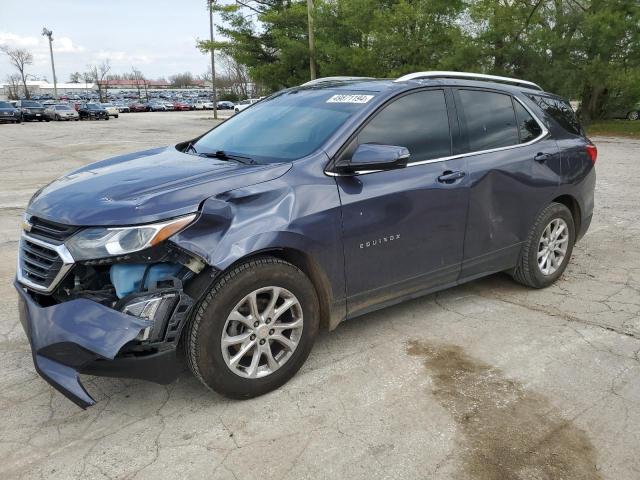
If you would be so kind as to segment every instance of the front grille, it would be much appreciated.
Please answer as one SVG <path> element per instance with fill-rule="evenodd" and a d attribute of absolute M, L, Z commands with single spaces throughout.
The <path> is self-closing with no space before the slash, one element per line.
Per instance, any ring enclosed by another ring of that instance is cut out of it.
<path fill-rule="evenodd" d="M 30 282 L 45 289 L 49 288 L 60 272 L 63 265 L 63 261 L 55 250 L 33 242 L 24 237 L 21 244 L 20 261 L 20 265 L 23 277 Z"/>
<path fill-rule="evenodd" d="M 42 292 L 50 292 L 54 290 L 73 265 L 73 260 L 65 246 L 63 244 L 55 245 L 45 242 L 39 239 L 23 233 L 20 244 L 18 267 L 18 280 L 27 286 Z"/>
<path fill-rule="evenodd" d="M 61 224 L 43 219 L 33 216 L 28 220 L 31 225 L 30 234 L 48 240 L 53 240 L 55 244 L 63 242 L 77 231 L 78 227 Z"/>

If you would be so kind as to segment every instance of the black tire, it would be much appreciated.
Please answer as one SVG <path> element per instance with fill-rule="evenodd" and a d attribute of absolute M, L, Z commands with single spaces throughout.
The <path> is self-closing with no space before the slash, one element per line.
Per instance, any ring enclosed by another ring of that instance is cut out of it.
<path fill-rule="evenodd" d="M 118 117 L 119 119 L 119 115 L 115 115 L 116 120 Z"/>
<path fill-rule="evenodd" d="M 256 397 L 276 389 L 293 377 L 308 357 L 318 332 L 319 318 L 318 298 L 312 283 L 302 271 L 293 265 L 277 258 L 264 256 L 255 258 L 241 263 L 219 277 L 196 310 L 184 333 L 184 342 L 187 361 L 192 372 L 208 388 L 228 397 L 239 399 Z M 279 368 L 269 375 L 253 379 L 243 377 L 233 372 L 224 361 L 221 345 L 221 340 L 227 317 L 234 307 L 248 294 L 255 290 L 267 286 L 279 286 L 288 290 L 296 296 L 302 308 L 303 326 L 301 337 L 297 346 L 288 360 Z"/>
<path fill-rule="evenodd" d="M 562 275 L 570 260 L 576 236 L 574 220 L 570 211 L 565 205 L 557 203 L 552 203 L 540 213 L 531 229 L 527 239 L 522 249 L 516 266 L 512 273 L 512 277 L 518 282 L 526 286 L 534 288 L 544 288 L 551 285 Z M 569 233 L 568 243 L 565 256 L 561 263 L 555 272 L 549 275 L 543 274 L 538 264 L 537 255 L 541 237 L 544 230 L 554 219 L 561 219 L 565 221 L 568 227 Z"/>
<path fill-rule="evenodd" d="M 55 120 L 58 121 L 62 120 L 61 119 L 60 116 L 56 114 L 55 116 Z"/>

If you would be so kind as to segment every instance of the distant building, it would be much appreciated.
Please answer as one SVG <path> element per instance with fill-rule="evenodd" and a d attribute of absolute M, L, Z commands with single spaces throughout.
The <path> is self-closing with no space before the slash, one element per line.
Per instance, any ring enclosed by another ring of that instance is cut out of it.
<path fill-rule="evenodd" d="M 152 89 L 167 89 L 174 88 L 170 83 L 165 80 L 149 80 L 145 79 L 137 80 L 124 79 L 122 80 L 113 80 L 97 81 L 101 86 L 105 86 L 109 89 L 137 89 L 138 87 L 143 88 Z M 204 81 L 200 80 L 193 80 L 192 84 L 183 88 L 204 88 Z"/>
<path fill-rule="evenodd" d="M 142 90 L 146 86 L 147 89 L 162 89 L 169 88 L 170 84 L 166 81 L 162 80 L 159 81 L 142 79 L 138 80 L 128 79 L 124 79 L 120 80 L 111 80 L 97 81 L 101 86 L 105 86 L 109 89 L 137 89 L 139 86 Z"/>
<path fill-rule="evenodd" d="M 58 83 L 57 86 L 58 94 L 62 95 L 66 93 L 74 93 L 74 94 L 91 91 L 97 91 L 97 86 L 93 83 L 83 83 Z M 54 84 L 46 81 L 38 81 L 32 80 L 27 82 L 27 87 L 31 95 L 35 95 L 54 94 Z M 8 98 L 11 89 L 11 85 L 7 83 L 0 83 L 0 98 Z M 18 86 L 20 96 L 24 94 L 24 89 L 21 83 Z"/>

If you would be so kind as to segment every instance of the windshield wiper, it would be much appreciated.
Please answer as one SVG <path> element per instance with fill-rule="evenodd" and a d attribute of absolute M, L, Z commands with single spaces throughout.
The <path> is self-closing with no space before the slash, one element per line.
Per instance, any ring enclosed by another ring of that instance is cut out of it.
<path fill-rule="evenodd" d="M 209 158 L 216 158 L 222 160 L 233 160 L 246 165 L 250 165 L 255 164 L 255 160 L 250 157 L 232 154 L 227 153 L 222 150 L 218 150 L 214 152 L 201 152 L 197 153 L 198 155 Z"/>
<path fill-rule="evenodd" d="M 196 154 L 198 154 L 198 153 L 194 146 L 192 142 L 189 142 L 187 146 L 184 151 L 185 153 L 192 152 Z"/>

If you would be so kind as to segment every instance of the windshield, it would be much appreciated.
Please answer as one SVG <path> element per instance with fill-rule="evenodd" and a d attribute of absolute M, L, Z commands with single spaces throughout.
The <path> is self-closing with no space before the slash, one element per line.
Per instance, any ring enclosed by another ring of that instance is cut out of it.
<path fill-rule="evenodd" d="M 4 102 L 0 101 L 0 108 L 13 108 L 13 105 L 7 102 Z"/>
<path fill-rule="evenodd" d="M 59 110 L 71 110 L 71 108 L 69 106 L 65 105 L 58 105 L 54 107 L 56 108 L 54 109 Z"/>
<path fill-rule="evenodd" d="M 34 101 L 22 101 L 21 104 L 24 107 L 41 107 L 43 106 L 39 103 Z"/>
<path fill-rule="evenodd" d="M 353 93 L 342 91 L 337 95 L 335 90 L 310 90 L 287 91 L 267 100 L 257 103 L 245 112 L 229 119 L 205 135 L 193 145 L 198 153 L 213 153 L 223 150 L 226 154 L 251 157 L 258 163 L 271 163 L 299 159 L 315 151 L 351 116 L 365 107 L 366 103 L 373 98 L 374 94 L 359 92 Z"/>

